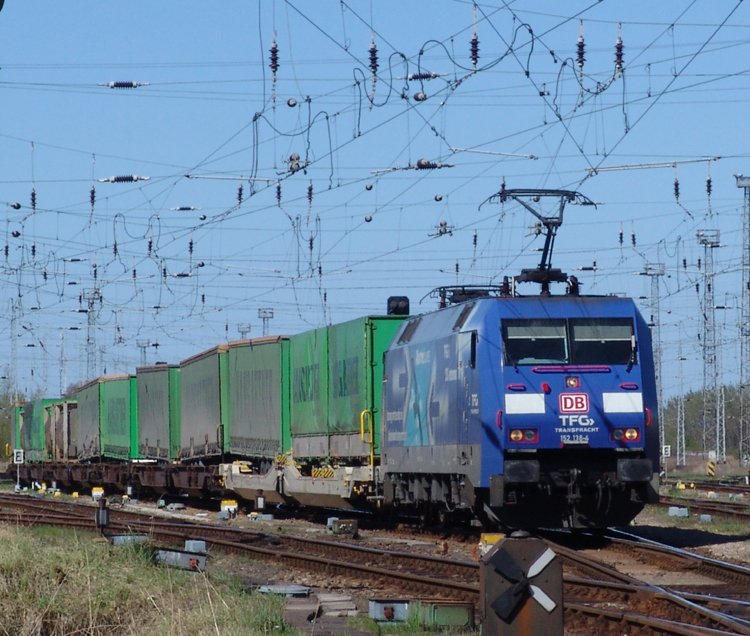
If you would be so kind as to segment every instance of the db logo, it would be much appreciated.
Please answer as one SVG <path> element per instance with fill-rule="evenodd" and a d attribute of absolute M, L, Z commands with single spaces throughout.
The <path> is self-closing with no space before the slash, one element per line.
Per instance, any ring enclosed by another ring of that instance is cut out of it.
<path fill-rule="evenodd" d="M 589 410 L 589 398 L 587 394 L 581 393 L 577 393 L 573 394 L 569 393 L 563 393 L 559 395 L 559 409 L 561 413 L 587 413 Z"/>

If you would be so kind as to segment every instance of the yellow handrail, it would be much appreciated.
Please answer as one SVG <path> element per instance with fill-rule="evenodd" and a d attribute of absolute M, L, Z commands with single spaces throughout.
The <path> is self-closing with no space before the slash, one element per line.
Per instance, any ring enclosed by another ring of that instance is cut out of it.
<path fill-rule="evenodd" d="M 360 413 L 360 437 L 361 441 L 370 445 L 370 466 L 374 468 L 374 446 L 375 442 L 374 437 L 373 417 L 371 409 L 363 409 Z M 369 421 L 369 440 L 365 438 L 365 424 L 366 420 Z"/>

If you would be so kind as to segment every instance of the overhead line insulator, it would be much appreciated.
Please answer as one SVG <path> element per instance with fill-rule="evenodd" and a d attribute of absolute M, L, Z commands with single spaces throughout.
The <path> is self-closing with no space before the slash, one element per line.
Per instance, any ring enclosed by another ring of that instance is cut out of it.
<path fill-rule="evenodd" d="M 276 40 L 274 40 L 269 50 L 270 54 L 270 62 L 269 66 L 275 76 L 279 68 L 279 60 L 278 55 L 279 49 Z"/>
<path fill-rule="evenodd" d="M 150 177 L 146 176 L 132 175 L 117 175 L 98 179 L 98 182 L 107 183 L 124 183 L 142 181 L 150 180 Z"/>
<path fill-rule="evenodd" d="M 618 27 L 618 35 L 615 46 L 615 73 L 619 75 L 622 73 L 624 66 L 624 46 L 621 34 L 621 23 Z"/>
<path fill-rule="evenodd" d="M 140 87 L 150 85 L 146 82 L 128 81 L 110 81 L 105 85 L 111 89 L 132 89 Z"/>
<path fill-rule="evenodd" d="M 479 57 L 479 41 L 478 37 L 476 33 L 474 33 L 471 39 L 470 44 L 470 58 L 472 62 L 474 68 L 476 68 L 478 63 Z"/>

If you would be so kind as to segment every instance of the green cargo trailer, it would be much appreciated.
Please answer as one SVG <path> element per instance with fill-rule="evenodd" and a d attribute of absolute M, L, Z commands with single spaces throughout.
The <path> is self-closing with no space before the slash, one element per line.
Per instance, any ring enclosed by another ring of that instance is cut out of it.
<path fill-rule="evenodd" d="M 105 376 L 100 379 L 100 429 L 102 453 L 105 458 L 124 460 L 141 458 L 138 449 L 137 392 L 136 380 L 135 376 L 122 375 L 124 376 Z"/>
<path fill-rule="evenodd" d="M 23 418 L 26 405 L 24 404 L 14 404 L 12 408 L 11 433 L 11 445 L 13 449 L 21 449 L 25 450 L 23 438 Z"/>
<path fill-rule="evenodd" d="M 32 440 L 33 432 L 33 403 L 27 402 L 22 405 L 19 412 L 21 419 L 19 430 L 20 434 L 21 446 L 25 451 L 25 460 L 30 462 L 30 457 L 32 456 L 31 449 L 34 444 Z"/>
<path fill-rule="evenodd" d="M 101 457 L 100 432 L 100 394 L 99 379 L 94 379 L 78 388 L 75 395 L 78 403 L 78 426 L 71 433 L 69 452 L 82 461 Z"/>
<path fill-rule="evenodd" d="M 71 439 L 71 445 L 79 459 L 90 459 L 96 457 L 125 460 L 138 458 L 137 395 L 136 380 L 134 376 L 125 375 L 101 376 L 78 389 L 76 396 L 78 403 L 78 428 L 75 439 Z"/>
<path fill-rule="evenodd" d="M 364 317 L 328 327 L 328 360 L 329 382 L 328 416 L 331 457 L 357 457 L 370 454 L 378 454 L 380 445 L 382 380 L 383 374 L 383 354 L 390 345 L 404 318 L 400 316 Z"/>
<path fill-rule="evenodd" d="M 185 459 L 197 459 L 213 457 L 217 459 L 227 451 L 226 445 L 230 435 L 228 365 L 228 345 L 222 344 L 180 362 L 181 393 L 180 458 Z"/>
<path fill-rule="evenodd" d="M 179 456 L 180 442 L 180 367 L 168 364 L 136 368 L 136 374 L 138 405 L 139 452 L 142 458 L 166 461 L 174 460 Z"/>
<path fill-rule="evenodd" d="M 325 327 L 295 335 L 290 337 L 290 379 L 291 383 L 290 426 L 294 456 L 299 457 L 325 457 L 329 456 L 328 445 L 328 328 Z"/>
<path fill-rule="evenodd" d="M 272 336 L 232 342 L 228 344 L 229 394 L 229 452 L 239 457 L 273 459 L 277 455 L 290 449 L 291 441 L 289 426 L 289 339 L 284 337 Z"/>
<path fill-rule="evenodd" d="M 77 419 L 77 401 L 73 398 L 61 398 L 55 400 L 44 408 L 45 435 L 48 454 L 49 458 L 55 461 L 63 461 L 76 458 L 75 454 L 70 454 L 71 429 L 75 430 Z"/>
<path fill-rule="evenodd" d="M 358 318 L 348 322 L 296 335 L 290 338 L 291 394 L 290 417 L 294 457 L 343 458 L 372 458 L 379 451 L 381 414 L 380 410 L 383 354 L 390 344 L 404 318 L 400 316 Z"/>
<path fill-rule="evenodd" d="M 51 459 L 52 447 L 52 440 L 47 438 L 46 432 L 47 427 L 45 419 L 46 407 L 56 400 L 45 398 L 26 403 L 23 413 L 23 428 L 22 432 L 25 454 L 25 461 L 30 462 L 39 462 Z"/>

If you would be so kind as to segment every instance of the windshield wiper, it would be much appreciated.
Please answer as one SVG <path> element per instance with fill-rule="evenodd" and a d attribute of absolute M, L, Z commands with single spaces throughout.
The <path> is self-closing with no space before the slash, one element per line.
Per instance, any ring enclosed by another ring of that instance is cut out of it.
<path fill-rule="evenodd" d="M 631 338 L 631 354 L 627 366 L 626 371 L 630 372 L 635 364 L 638 347 L 634 334 Z"/>

